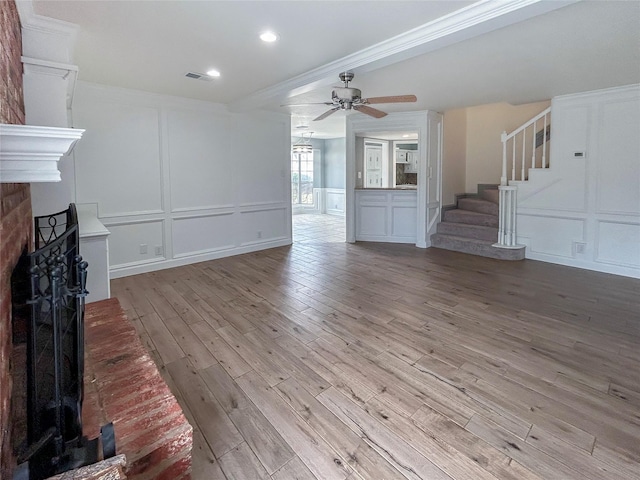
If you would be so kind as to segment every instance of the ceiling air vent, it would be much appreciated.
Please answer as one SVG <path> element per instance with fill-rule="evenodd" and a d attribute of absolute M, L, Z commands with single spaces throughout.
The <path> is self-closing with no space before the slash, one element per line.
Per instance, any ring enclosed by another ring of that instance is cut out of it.
<path fill-rule="evenodd" d="M 198 80 L 205 81 L 209 82 L 213 80 L 213 77 L 209 76 L 208 75 L 194 72 L 186 72 L 185 77 Z"/>

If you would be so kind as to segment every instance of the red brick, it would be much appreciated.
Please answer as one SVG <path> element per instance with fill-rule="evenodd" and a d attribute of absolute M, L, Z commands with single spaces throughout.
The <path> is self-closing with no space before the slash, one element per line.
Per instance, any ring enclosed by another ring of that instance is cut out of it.
<path fill-rule="evenodd" d="M 87 395 L 94 406 L 98 404 L 100 411 L 98 416 L 114 423 L 118 453 L 124 453 L 127 458 L 126 474 L 128 478 L 137 480 L 161 478 L 189 478 L 191 466 L 192 428 L 184 416 L 179 405 L 159 373 L 157 368 L 142 345 L 134 328 L 124 314 L 117 300 L 111 299 L 87 305 L 85 317 L 86 359 L 86 374 L 92 393 Z M 86 428 L 95 429 L 95 419 L 86 418 L 88 414 L 97 415 L 93 407 L 82 412 Z"/>
<path fill-rule="evenodd" d="M 172 431 L 170 439 L 166 438 L 160 440 L 156 443 L 139 451 L 127 455 L 127 466 L 125 472 L 128 478 L 138 479 L 138 475 L 144 478 L 144 473 L 163 461 L 179 455 L 184 452 L 186 446 L 192 444 L 192 430 L 188 424 L 179 427 Z"/>
<path fill-rule="evenodd" d="M 0 422 L 0 478 L 11 478 L 15 462 L 12 453 L 11 429 L 6 428 L 12 415 L 9 406 L 12 393 L 12 382 L 10 369 L 11 347 L 10 302 L 8 301 L 10 288 L 10 274 L 19 256 L 24 245 L 31 245 L 31 209 L 29 184 L 0 184 L 0 300 L 0 320 L 2 324 L 0 342 Z M 17 124 L 24 124 L 24 110 L 21 55 L 22 51 L 20 21 L 14 0 L 2 0 L 0 4 L 0 72 L 2 72 L 0 84 L 0 123 Z"/>

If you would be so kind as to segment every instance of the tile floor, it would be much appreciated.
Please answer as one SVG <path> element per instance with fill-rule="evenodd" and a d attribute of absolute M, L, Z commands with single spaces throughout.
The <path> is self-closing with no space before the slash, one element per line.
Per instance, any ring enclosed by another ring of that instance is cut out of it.
<path fill-rule="evenodd" d="M 345 217 L 325 214 L 298 214 L 293 216 L 293 242 L 302 244 L 323 243 L 336 243 L 345 241 Z"/>

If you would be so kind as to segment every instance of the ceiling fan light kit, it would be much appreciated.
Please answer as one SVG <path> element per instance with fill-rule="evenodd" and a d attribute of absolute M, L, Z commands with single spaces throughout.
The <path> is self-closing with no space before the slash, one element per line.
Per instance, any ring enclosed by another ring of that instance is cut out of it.
<path fill-rule="evenodd" d="M 387 113 L 375 108 L 368 106 L 372 104 L 391 103 L 403 103 L 416 102 L 418 98 L 414 95 L 402 95 L 362 98 L 362 94 L 360 89 L 349 87 L 349 83 L 354 77 L 354 72 L 344 72 L 339 74 L 340 81 L 344 82 L 344 87 L 334 87 L 331 97 L 331 101 L 318 103 L 290 105 L 281 105 L 285 106 L 310 105 L 327 105 L 333 107 L 312 120 L 314 121 L 320 121 L 339 110 L 355 110 L 375 118 L 381 118 L 387 115 Z"/>

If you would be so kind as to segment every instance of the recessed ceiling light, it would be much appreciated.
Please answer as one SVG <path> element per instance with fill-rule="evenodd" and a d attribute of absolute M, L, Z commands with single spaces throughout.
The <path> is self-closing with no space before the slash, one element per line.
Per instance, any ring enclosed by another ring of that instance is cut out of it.
<path fill-rule="evenodd" d="M 408 134 L 404 134 L 403 133 L 402 138 L 408 138 L 412 135 Z"/>
<path fill-rule="evenodd" d="M 207 71 L 206 74 L 211 77 L 220 77 L 221 75 L 221 74 L 218 70 L 214 69 L 211 69 Z"/>
<path fill-rule="evenodd" d="M 260 39 L 265 42 L 270 43 L 275 42 L 278 38 L 277 34 L 274 33 L 270 31 L 266 31 L 260 35 Z"/>

